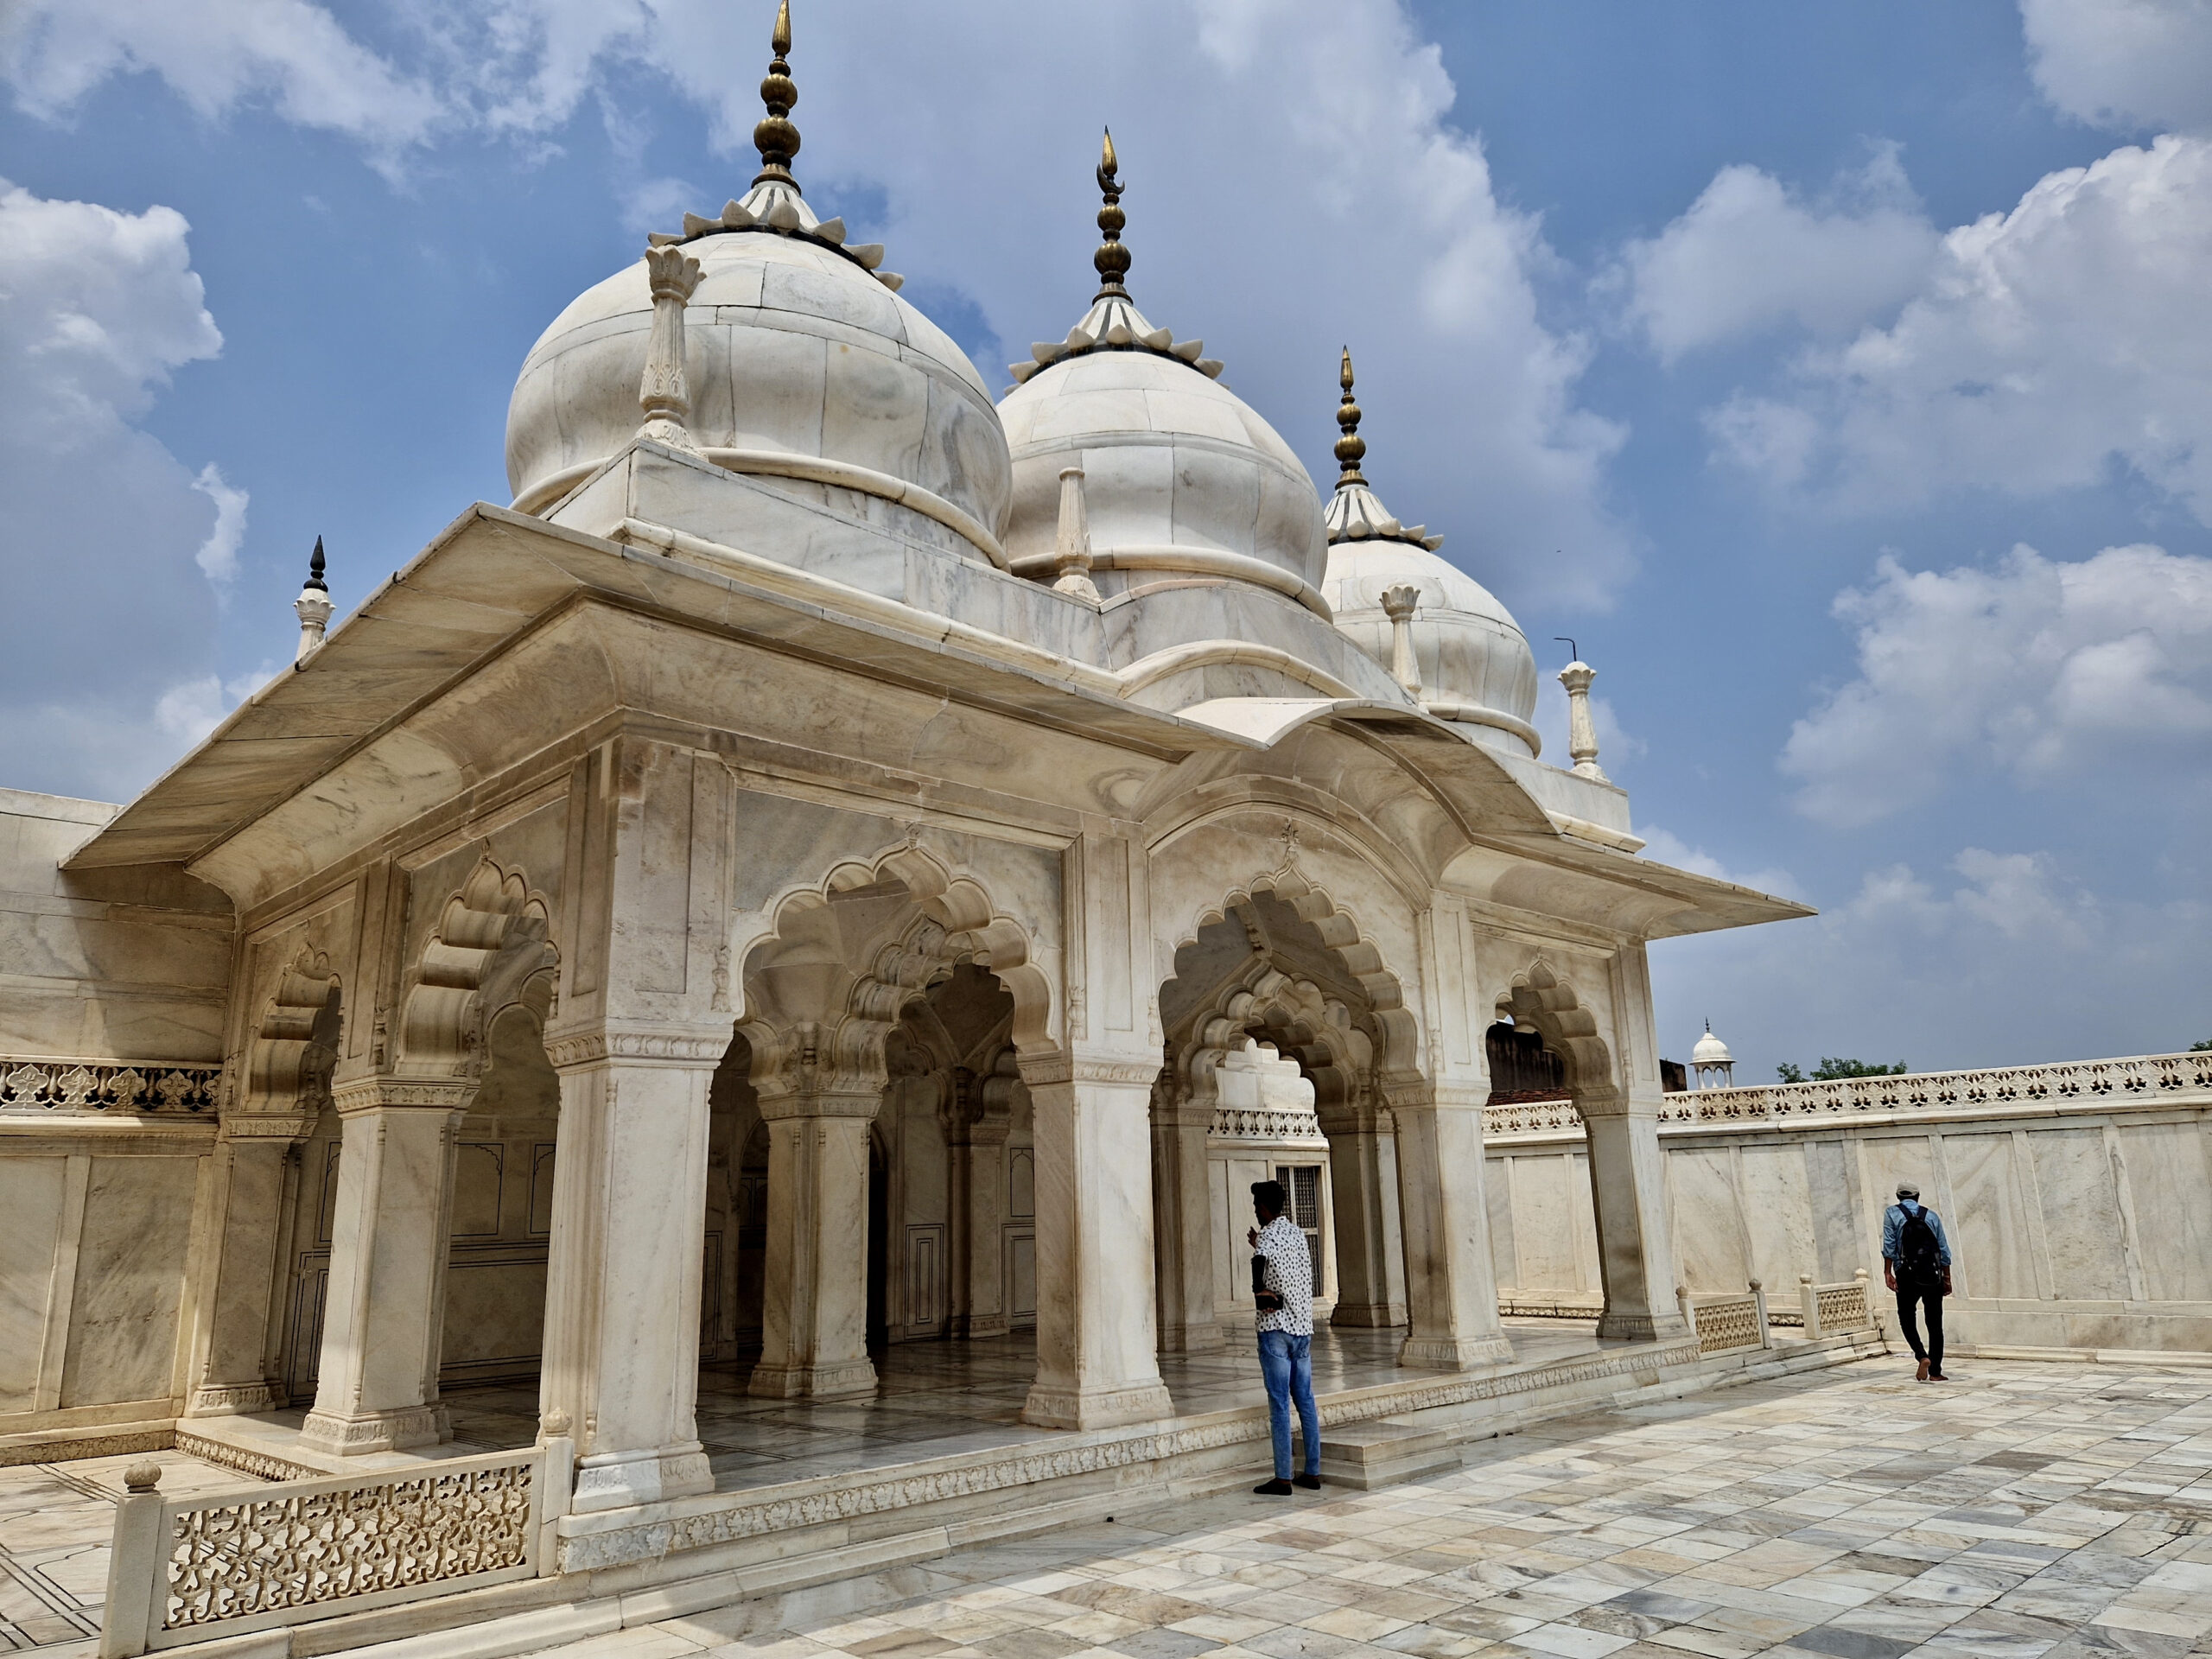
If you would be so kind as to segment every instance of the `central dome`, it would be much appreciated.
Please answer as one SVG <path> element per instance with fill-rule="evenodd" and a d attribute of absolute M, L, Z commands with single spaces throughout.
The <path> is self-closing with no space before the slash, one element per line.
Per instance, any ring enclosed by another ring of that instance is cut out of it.
<path fill-rule="evenodd" d="M 902 279 L 879 270 L 880 246 L 847 247 L 842 221 L 818 219 L 788 172 L 798 135 L 784 117 L 795 98 L 779 35 L 779 55 L 762 89 L 771 114 L 755 131 L 765 166 L 747 194 L 712 220 L 687 213 L 683 234 L 652 239 L 682 244 L 702 272 L 683 312 L 684 359 L 690 390 L 690 437 L 706 458 L 741 472 L 779 473 L 777 457 L 807 458 L 826 465 L 784 473 L 881 497 L 994 544 L 1008 508 L 1010 459 L 988 387 L 953 340 L 894 292 Z M 639 434 L 639 387 L 654 316 L 646 266 L 642 259 L 580 295 L 540 337 L 524 365 L 511 401 L 506 438 L 507 471 L 518 510 L 543 512 L 625 448 Z"/>
<path fill-rule="evenodd" d="M 1118 238 L 1123 221 L 1110 138 L 1097 175 L 1107 201 L 1098 218 L 1106 239 L 1093 260 L 1103 283 L 1089 311 L 1063 341 L 1034 346 L 1031 362 L 1013 365 L 1017 384 L 998 406 L 1012 461 L 1013 504 L 1005 540 L 1015 571 L 1049 577 L 1053 566 L 1064 468 L 1080 467 L 1090 532 L 1090 569 L 1102 594 L 1174 576 L 1241 582 L 1275 591 L 1327 616 L 1319 588 L 1327 555 L 1319 500 L 1308 472 L 1271 426 L 1217 379 L 1223 365 L 1201 356 L 1200 341 L 1178 342 L 1137 312 L 1121 281 L 1130 261 Z"/>

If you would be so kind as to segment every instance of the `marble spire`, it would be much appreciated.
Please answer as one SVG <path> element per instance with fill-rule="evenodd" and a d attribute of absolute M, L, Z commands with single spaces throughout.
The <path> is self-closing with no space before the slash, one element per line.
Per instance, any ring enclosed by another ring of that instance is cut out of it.
<path fill-rule="evenodd" d="M 1427 534 L 1424 525 L 1403 526 L 1380 502 L 1359 469 L 1368 448 L 1357 431 L 1363 413 L 1354 397 L 1354 369 L 1348 346 L 1341 353 L 1339 382 L 1342 393 L 1336 417 L 1341 432 L 1333 449 L 1341 467 L 1338 481 L 1324 510 L 1325 528 L 1331 544 L 1351 541 L 1386 540 L 1409 543 L 1433 551 L 1441 547 L 1443 537 Z"/>
<path fill-rule="evenodd" d="M 1125 283 L 1132 257 L 1120 238 L 1128 219 L 1119 202 L 1123 193 L 1116 149 L 1109 129 L 1104 134 L 1096 177 L 1103 199 L 1096 219 L 1103 238 L 1091 260 L 1102 283 L 1088 311 L 1062 341 L 1033 343 L 1032 360 L 1009 365 L 1012 378 L 1020 385 L 1053 362 L 1098 350 L 1141 350 L 1180 361 L 1211 378 L 1218 378 L 1224 365 L 1218 360 L 1202 357 L 1203 340 L 1175 341 L 1170 330 L 1154 327 L 1139 312 L 1129 297 Z"/>
<path fill-rule="evenodd" d="M 335 609 L 327 594 L 325 553 L 321 537 L 318 537 L 310 557 L 308 575 L 294 607 L 301 628 L 295 663 L 302 661 L 324 643 L 327 624 Z"/>
<path fill-rule="evenodd" d="M 760 90 L 766 112 L 752 135 L 762 165 L 744 197 L 727 202 L 718 218 L 685 213 L 681 233 L 652 233 L 647 239 L 652 247 L 672 245 L 727 232 L 762 231 L 796 237 L 835 248 L 894 292 L 903 286 L 903 276 L 880 269 L 886 251 L 880 244 L 847 245 L 847 229 L 841 217 L 823 220 L 805 200 L 790 166 L 802 147 L 799 131 L 789 118 L 799 97 L 791 70 L 791 30 L 789 0 L 780 0 L 771 41 L 772 58 Z"/>

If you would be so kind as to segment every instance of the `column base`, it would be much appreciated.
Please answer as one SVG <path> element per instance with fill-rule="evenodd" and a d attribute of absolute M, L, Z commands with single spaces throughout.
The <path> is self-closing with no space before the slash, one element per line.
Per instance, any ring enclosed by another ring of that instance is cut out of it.
<path fill-rule="evenodd" d="M 1402 1344 L 1396 1362 L 1401 1367 L 1451 1371 L 1459 1371 L 1513 1360 L 1514 1353 L 1509 1338 L 1499 1337 L 1476 1338 L 1408 1338 Z"/>
<path fill-rule="evenodd" d="M 1036 1427 L 1084 1430 L 1162 1421 L 1176 1414 L 1173 1400 L 1163 1384 L 1154 1383 L 1130 1388 L 1091 1391 L 1032 1386 L 1022 1416 L 1025 1422 Z"/>
<path fill-rule="evenodd" d="M 1156 1337 L 1157 1351 L 1161 1353 L 1190 1353 L 1217 1351 L 1226 1345 L 1226 1338 L 1222 1323 L 1216 1321 L 1159 1327 Z"/>
<path fill-rule="evenodd" d="M 748 1395 L 769 1399 L 822 1399 L 874 1396 L 879 1382 L 872 1362 L 864 1357 L 855 1361 L 817 1365 L 756 1366 L 747 1383 Z"/>
<path fill-rule="evenodd" d="M 600 1453 L 582 1459 L 576 1466 L 570 1508 L 573 1512 L 592 1512 L 622 1508 L 714 1491 L 714 1478 L 703 1447 L 696 1440 L 676 1446 L 640 1451 Z"/>
<path fill-rule="evenodd" d="M 1328 1322 L 1334 1326 L 1376 1329 L 1405 1325 L 1408 1322 L 1408 1309 L 1402 1304 L 1356 1303 L 1339 1300 L 1331 1313 Z"/>
<path fill-rule="evenodd" d="M 308 1448 L 341 1457 L 402 1450 L 442 1443 L 453 1438 L 448 1410 L 443 1403 L 435 1402 L 426 1405 L 350 1415 L 310 1411 L 301 1430 L 301 1443 Z"/>
<path fill-rule="evenodd" d="M 1662 1315 L 1617 1312 L 1609 1308 L 1599 1316 L 1596 1333 L 1599 1338 L 1655 1341 L 1687 1338 L 1690 1333 L 1690 1326 L 1677 1313 Z"/>
<path fill-rule="evenodd" d="M 283 1404 L 271 1384 L 264 1381 L 254 1383 L 202 1386 L 194 1390 L 182 1414 L 188 1418 L 259 1414 L 278 1409 Z"/>
<path fill-rule="evenodd" d="M 1004 1313 L 954 1316 L 950 1322 L 949 1335 L 962 1339 L 984 1339 L 1006 1336 L 1009 1333 L 1010 1322 Z"/>

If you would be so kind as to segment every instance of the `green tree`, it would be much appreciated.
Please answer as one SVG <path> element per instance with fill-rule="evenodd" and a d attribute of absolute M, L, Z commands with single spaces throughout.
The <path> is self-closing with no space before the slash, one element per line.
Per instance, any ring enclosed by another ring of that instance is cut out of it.
<path fill-rule="evenodd" d="M 2201 1052 L 2212 1051 L 2212 1039 L 2207 1039 L 2192 1043 L 2189 1052 Z"/>
<path fill-rule="evenodd" d="M 1823 1057 L 1811 1073 L 1812 1080 L 1827 1081 L 1857 1077 L 1905 1074 L 1908 1070 L 1906 1063 L 1901 1059 L 1892 1064 L 1868 1063 L 1851 1058 Z"/>
<path fill-rule="evenodd" d="M 1780 1081 L 1785 1084 L 1802 1084 L 1806 1078 L 1802 1068 L 1793 1063 L 1784 1062 L 1777 1065 L 1777 1075 Z"/>

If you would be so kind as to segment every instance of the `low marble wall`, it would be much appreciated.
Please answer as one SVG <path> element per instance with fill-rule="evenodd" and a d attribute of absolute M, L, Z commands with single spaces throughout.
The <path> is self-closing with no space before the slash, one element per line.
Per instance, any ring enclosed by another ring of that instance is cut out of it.
<path fill-rule="evenodd" d="M 1866 1267 L 1889 1325 L 1896 1314 L 1880 1292 L 1879 1221 L 1899 1181 L 1915 1181 L 1948 1227 L 1956 1268 L 1946 1330 L 1954 1345 L 1986 1350 L 2149 1351 L 2212 1354 L 2212 1054 L 2180 1055 L 1672 1095 L 1662 1128 L 1679 1281 L 1694 1292 L 1726 1292 L 1759 1278 L 1778 1306 L 1789 1306 L 1802 1274 L 1835 1282 Z M 1502 1296 L 1518 1300 L 1597 1293 L 1595 1240 L 1580 1129 L 1562 1103 L 1488 1109 L 1486 1182 Z"/>

